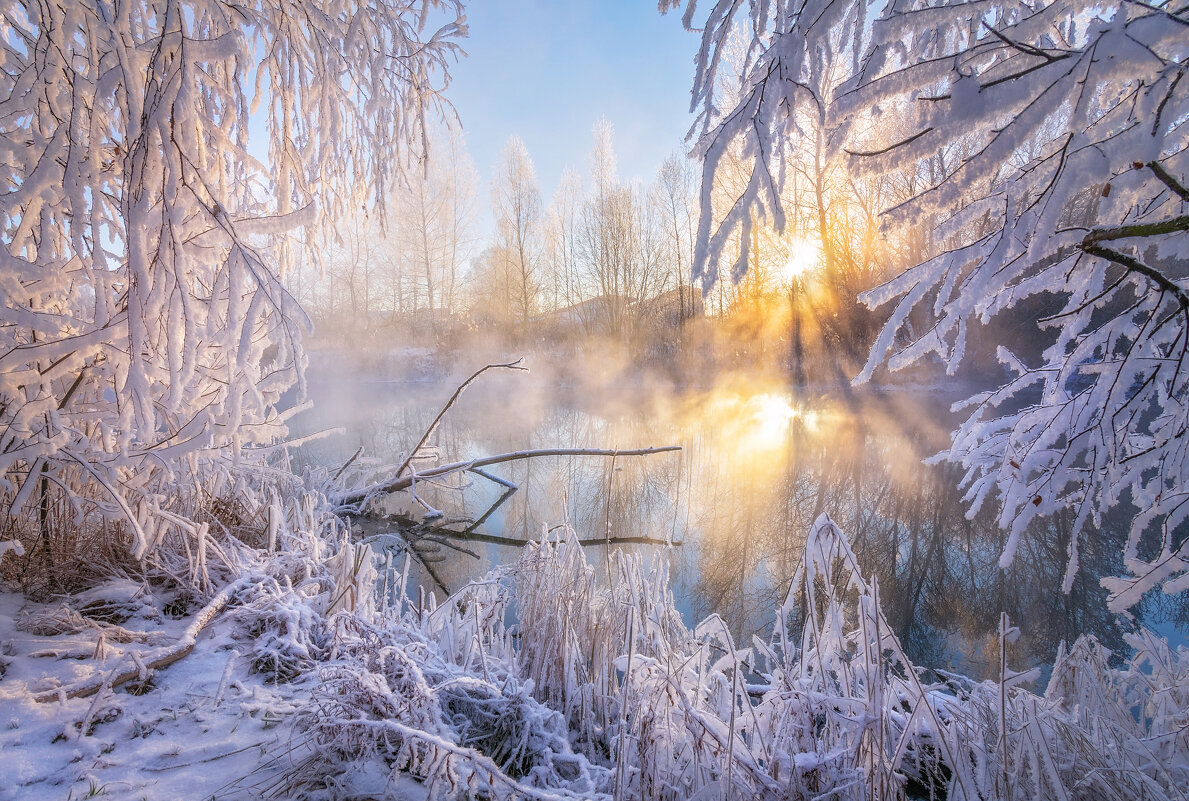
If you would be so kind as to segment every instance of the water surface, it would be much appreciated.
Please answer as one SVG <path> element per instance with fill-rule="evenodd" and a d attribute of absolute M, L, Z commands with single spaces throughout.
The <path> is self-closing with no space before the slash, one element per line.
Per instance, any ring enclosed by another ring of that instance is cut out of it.
<path fill-rule="evenodd" d="M 1086 611 L 1102 601 L 1096 578 L 1110 569 L 1109 548 L 1083 559 L 1083 575 L 1069 598 L 1058 591 L 1070 534 L 1058 519 L 1032 533 L 1010 572 L 996 567 L 1004 536 L 987 514 L 967 521 L 953 466 L 928 467 L 921 460 L 945 447 L 955 419 L 948 409 L 955 397 L 930 390 L 796 392 L 778 375 L 724 374 L 700 386 L 676 386 L 633 377 L 596 385 L 565 384 L 531 373 L 501 371 L 480 377 L 444 419 L 416 464 L 423 467 L 525 449 L 681 446 L 680 453 L 633 457 L 547 457 L 495 465 L 483 476 L 468 472 L 416 487 L 420 504 L 400 495 L 389 511 L 416 516 L 439 510 L 455 529 L 521 542 L 570 526 L 583 540 L 634 536 L 675 545 L 622 545 L 668 565 L 679 609 L 690 622 L 717 611 L 740 636 L 766 631 L 795 571 L 807 530 L 820 513 L 828 513 L 851 538 L 865 571 L 879 579 L 885 611 L 912 656 L 982 675 L 997 661 L 996 624 L 1003 608 L 1027 633 L 1018 653 L 1027 661 L 1044 661 L 1059 642 L 1091 629 L 1109 642 L 1119 637 L 1112 618 Z M 319 414 L 300 423 L 308 429 L 333 423 L 347 432 L 305 447 L 301 457 L 340 466 L 360 448 L 371 465 L 396 465 L 426 430 L 459 381 L 383 381 L 322 377 L 310 385 Z M 429 590 L 456 589 L 494 565 L 517 558 L 519 546 L 459 540 L 426 549 L 431 578 L 418 574 Z M 590 548 L 592 564 L 600 564 L 603 548 Z M 368 523 L 366 533 L 384 530 L 384 524 Z"/>

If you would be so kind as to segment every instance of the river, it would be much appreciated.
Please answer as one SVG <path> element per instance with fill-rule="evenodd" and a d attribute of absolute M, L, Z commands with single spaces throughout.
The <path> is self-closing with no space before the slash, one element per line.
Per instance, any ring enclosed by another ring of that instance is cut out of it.
<path fill-rule="evenodd" d="M 737 635 L 764 634 L 795 570 L 806 533 L 819 514 L 827 513 L 849 534 L 865 570 L 879 578 L 885 610 L 913 659 L 963 670 L 974 676 L 989 675 L 997 659 L 995 630 L 1001 608 L 1026 632 L 1016 655 L 1025 662 L 1044 663 L 1060 641 L 1090 630 L 1111 646 L 1120 646 L 1118 623 L 1104 613 L 1098 579 L 1114 567 L 1105 548 L 1100 559 L 1083 557 L 1083 571 L 1070 597 L 1059 592 L 1070 532 L 1061 519 L 1032 532 L 1011 570 L 996 567 L 1003 535 L 988 513 L 967 521 L 955 467 L 923 465 L 922 459 L 944 448 L 956 419 L 948 409 L 954 397 L 927 390 L 795 392 L 777 375 L 728 372 L 691 387 L 622 376 L 609 382 L 560 382 L 551 374 L 503 370 L 487 372 L 466 391 L 435 432 L 418 466 L 534 448 L 633 448 L 679 444 L 681 452 L 637 457 L 546 457 L 495 465 L 484 476 L 470 472 L 416 488 L 423 505 L 402 496 L 388 511 L 421 517 L 428 506 L 481 538 L 421 543 L 432 578 L 420 572 L 413 578 L 440 596 L 517 555 L 520 546 L 492 542 L 555 536 L 568 524 L 582 540 L 641 537 L 674 545 L 621 544 L 668 568 L 678 609 L 690 623 L 713 611 L 723 616 Z M 346 431 L 303 447 L 297 457 L 330 466 L 344 464 L 362 446 L 356 465 L 393 465 L 415 444 L 459 383 L 455 379 L 383 381 L 315 374 L 310 390 L 317 412 L 295 426 L 298 434 L 329 424 Z M 604 560 L 602 547 L 591 546 L 587 555 L 596 568 Z M 385 530 L 383 523 L 368 522 L 366 535 Z"/>

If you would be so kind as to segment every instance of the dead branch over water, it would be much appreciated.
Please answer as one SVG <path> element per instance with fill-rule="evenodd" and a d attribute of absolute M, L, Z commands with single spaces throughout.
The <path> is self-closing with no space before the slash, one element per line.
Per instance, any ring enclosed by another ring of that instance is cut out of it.
<path fill-rule="evenodd" d="M 388 482 L 343 494 L 336 499 L 340 505 L 354 505 L 362 502 L 371 496 L 409 489 L 418 481 L 426 480 L 457 472 L 511 461 L 550 456 L 580 457 L 585 456 L 615 457 L 626 456 L 642 456 L 682 450 L 680 446 L 666 446 L 626 449 L 564 448 L 529 449 L 445 464 L 405 476 L 399 476 Z"/>

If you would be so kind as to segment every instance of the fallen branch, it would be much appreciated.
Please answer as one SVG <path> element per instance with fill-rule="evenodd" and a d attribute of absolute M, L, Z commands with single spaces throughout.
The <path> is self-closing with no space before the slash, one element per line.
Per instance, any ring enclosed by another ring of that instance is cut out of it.
<path fill-rule="evenodd" d="M 568 793 L 562 794 L 520 783 L 505 773 L 493 759 L 479 750 L 462 745 L 457 745 L 446 739 L 429 732 L 391 720 L 373 720 L 362 717 L 348 720 L 318 721 L 318 726 L 328 739 L 338 737 L 344 729 L 351 734 L 363 731 L 375 732 L 376 740 L 393 733 L 402 740 L 418 741 L 428 748 L 433 756 L 427 761 L 430 769 L 438 771 L 425 777 L 430 789 L 441 775 L 453 778 L 457 771 L 456 767 L 451 766 L 450 761 L 456 759 L 476 774 L 485 778 L 491 786 L 502 785 L 508 790 L 510 797 L 536 801 L 563 801 L 574 796 Z"/>
<path fill-rule="evenodd" d="M 235 594 L 257 580 L 253 577 L 245 577 L 227 585 L 207 604 L 196 615 L 176 643 L 136 654 L 139 660 L 130 657 L 108 674 L 101 673 L 88 679 L 35 694 L 34 699 L 40 703 L 86 697 L 93 695 L 106 687 L 115 688 L 140 677 L 145 670 L 156 670 L 166 667 L 183 658 L 192 651 L 198 635 L 227 605 Z"/>
<path fill-rule="evenodd" d="M 516 361 L 505 363 L 488 364 L 475 372 L 459 386 L 425 431 L 415 447 L 409 452 L 407 457 L 396 471 L 396 477 L 400 476 L 410 467 L 412 462 L 422 448 L 432 435 L 443 418 L 469 385 L 485 372 L 490 369 L 497 369 L 528 370 L 522 365 L 523 359 L 517 359 Z"/>
<path fill-rule="evenodd" d="M 448 538 L 506 546 L 519 547 L 533 543 L 534 541 L 470 532 L 439 528 L 431 530 L 444 538 Z M 670 542 L 664 539 L 642 536 L 615 536 L 606 538 L 578 539 L 578 544 L 584 547 L 633 544 L 663 546 L 682 546 L 682 541 Z"/>
<path fill-rule="evenodd" d="M 345 494 L 336 499 L 337 505 L 346 506 L 360 503 L 376 493 L 389 493 L 408 489 L 417 482 L 461 471 L 512 461 L 548 456 L 599 456 L 603 457 L 642 456 L 659 453 L 681 451 L 681 446 L 662 446 L 634 449 L 556 448 L 552 449 L 533 449 L 511 452 L 464 461 L 450 463 L 405 476 L 398 476 L 389 482 L 375 485 Z"/>
<path fill-rule="evenodd" d="M 461 530 L 449 528 L 445 525 L 426 525 L 406 516 L 397 516 L 386 521 L 378 518 L 367 518 L 379 523 L 395 523 L 395 529 L 375 534 L 362 541 L 367 544 L 381 537 L 394 537 L 412 547 L 421 542 L 431 542 L 455 549 L 477 558 L 476 554 L 448 541 L 455 540 L 493 544 L 502 546 L 521 547 L 536 541 L 475 532 L 472 527 Z M 576 540 L 582 547 L 613 545 L 626 545 L 681 546 L 683 542 L 645 536 L 611 536 Z M 555 526 L 551 532 L 560 526 Z"/>
<path fill-rule="evenodd" d="M 480 517 L 469 523 L 462 533 L 469 534 L 473 533 L 481 526 L 519 489 L 517 485 L 500 477 L 479 468 L 473 468 L 469 471 L 505 488 L 500 496 Z"/>
<path fill-rule="evenodd" d="M 339 478 L 346 470 L 362 453 L 364 449 L 363 445 L 360 445 L 356 452 L 341 466 L 331 479 L 332 482 L 338 480 Z"/>

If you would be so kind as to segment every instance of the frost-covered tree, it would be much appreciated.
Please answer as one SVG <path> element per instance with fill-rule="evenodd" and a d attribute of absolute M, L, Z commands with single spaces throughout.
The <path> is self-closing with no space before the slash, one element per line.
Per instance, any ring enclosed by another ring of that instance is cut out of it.
<path fill-rule="evenodd" d="M 200 483 L 286 433 L 281 396 L 301 377 L 303 358 L 298 337 L 306 317 L 279 281 L 297 235 L 312 242 L 320 222 L 371 200 L 383 206 L 385 179 L 399 164 L 427 109 L 435 105 L 464 27 L 458 0 L 162 0 L 34 2 L 11 0 L 0 7 L 0 218 L 4 246 L 0 258 L 0 494 L 18 535 L 48 537 L 46 505 L 66 499 L 75 529 L 91 518 L 118 519 L 131 555 L 144 559 L 170 528 L 204 535 L 180 517 L 196 497 L 221 491 Z"/>
<path fill-rule="evenodd" d="M 592 296 L 602 302 L 607 330 L 628 339 L 633 335 L 645 301 L 663 291 L 663 273 L 658 209 L 651 206 L 638 188 L 622 181 L 617 174 L 612 124 L 604 118 L 599 120 L 593 128 L 594 140 L 590 158 L 590 190 L 581 208 L 578 223 L 578 252 Z"/>
<path fill-rule="evenodd" d="M 893 370 L 936 357 L 952 375 L 962 360 L 968 335 L 992 321 L 1048 304 L 1032 349 L 999 347 L 998 359 L 1007 375 L 1001 386 L 967 401 L 968 415 L 943 457 L 962 465 L 971 515 L 991 497 L 1000 504 L 1000 523 L 1010 531 L 1000 564 L 1011 563 L 1020 536 L 1032 521 L 1066 507 L 1075 510 L 1077 531 L 1087 532 L 1107 508 L 1130 502 L 1138 510 L 1124 554 L 1128 575 L 1109 581 L 1114 609 L 1130 608 L 1153 586 L 1173 593 L 1189 586 L 1189 414 L 1189 295 L 1186 130 L 1189 107 L 1184 64 L 1189 52 L 1189 11 L 1170 3 L 865 0 L 829 0 L 819 3 L 720 0 L 705 14 L 694 101 L 701 114 L 699 146 L 710 187 L 723 154 L 740 143 L 752 166 L 746 187 L 718 227 L 699 230 L 697 260 L 715 259 L 732 232 L 766 216 L 779 229 L 786 219 L 780 192 L 789 154 L 802 144 L 795 114 L 807 104 L 817 110 L 831 157 L 844 156 L 855 173 L 901 172 L 912 196 L 883 215 L 890 226 L 936 220 L 932 241 L 920 262 L 864 299 L 892 310 L 859 381 L 885 363 Z M 736 101 L 719 110 L 719 66 L 732 29 L 746 30 L 750 43 Z M 826 93 L 813 76 L 823 60 L 849 63 L 849 73 Z M 1074 536 L 1064 586 L 1069 589 L 1078 564 L 1078 536 Z M 687 4 L 687 26 L 698 10 Z"/>
<path fill-rule="evenodd" d="M 664 259 L 667 264 L 663 285 L 667 288 L 671 279 L 673 288 L 678 292 L 679 312 L 682 319 L 694 314 L 693 286 L 689 286 L 691 272 L 694 228 L 697 218 L 695 214 L 697 175 L 693 162 L 681 155 L 673 154 L 663 162 L 657 173 L 651 196 L 659 214 L 664 234 Z"/>
<path fill-rule="evenodd" d="M 546 213 L 546 246 L 544 262 L 547 268 L 547 310 L 554 311 L 574 305 L 585 299 L 579 273 L 577 253 L 577 227 L 583 192 L 581 176 L 568 167 L 563 172 Z"/>
<path fill-rule="evenodd" d="M 409 267 L 423 291 L 431 328 L 437 333 L 439 315 L 448 318 L 454 312 L 461 268 L 470 255 L 473 245 L 471 230 L 475 218 L 477 177 L 460 130 L 440 132 L 430 140 L 423 169 L 412 171 L 405 185 L 398 193 L 398 210 L 393 224 L 400 229 L 401 255 L 409 261 Z"/>
<path fill-rule="evenodd" d="M 510 260 L 503 267 L 502 273 L 516 276 L 516 282 L 505 282 L 504 289 L 512 293 L 508 305 L 517 309 L 517 319 L 522 324 L 526 324 L 535 310 L 538 291 L 538 265 L 542 243 L 543 212 L 540 192 L 533 163 L 522 140 L 513 135 L 506 144 L 491 185 L 491 198 L 497 226 L 498 244 L 496 251 L 500 258 Z"/>
<path fill-rule="evenodd" d="M 441 335 L 452 315 L 459 312 L 462 265 L 473 256 L 477 177 L 460 128 L 432 126 L 428 135 L 409 149 L 416 164 L 389 183 L 386 200 L 387 213 L 381 217 L 371 205 L 357 208 L 336 223 L 337 240 L 315 260 L 307 260 L 285 274 L 285 284 L 311 313 L 316 326 L 315 342 L 342 345 L 356 344 L 360 336 L 386 327 L 387 334 L 431 338 Z"/>

